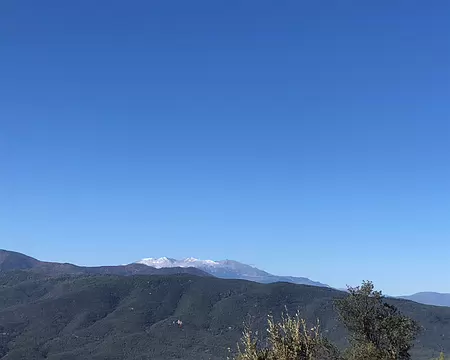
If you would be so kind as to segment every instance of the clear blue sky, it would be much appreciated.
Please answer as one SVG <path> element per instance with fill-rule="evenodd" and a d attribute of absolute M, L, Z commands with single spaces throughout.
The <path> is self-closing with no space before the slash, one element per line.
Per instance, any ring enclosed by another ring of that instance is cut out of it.
<path fill-rule="evenodd" d="M 0 247 L 23 252 L 42 259 L 91 265 L 128 263 L 144 257 L 167 256 L 241 260 L 277 274 L 305 276 L 336 286 L 355 285 L 368 278 L 387 293 L 398 294 L 427 290 L 450 292 L 450 4 L 447 0 L 425 1 L 222 1 L 2 0 L 0 8 Z"/>

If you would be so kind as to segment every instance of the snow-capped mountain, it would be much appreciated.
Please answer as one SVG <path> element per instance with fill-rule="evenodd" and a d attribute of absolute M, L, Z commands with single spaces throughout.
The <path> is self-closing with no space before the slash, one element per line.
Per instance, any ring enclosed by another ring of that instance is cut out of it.
<path fill-rule="evenodd" d="M 157 268 L 182 267 L 194 267 L 209 266 L 213 267 L 216 266 L 220 266 L 221 263 L 210 260 L 201 260 L 194 258 L 190 257 L 185 259 L 180 260 L 164 257 L 159 258 L 146 258 L 139 261 L 137 263 L 143 264 Z"/>
<path fill-rule="evenodd" d="M 157 268 L 184 267 L 194 267 L 220 278 L 231 279 L 241 279 L 263 283 L 284 282 L 325 287 L 329 286 L 303 277 L 279 276 L 268 273 L 255 267 L 231 260 L 222 260 L 218 261 L 208 260 L 202 260 L 191 257 L 179 260 L 171 258 L 164 257 L 160 258 L 145 258 L 136 262 Z"/>

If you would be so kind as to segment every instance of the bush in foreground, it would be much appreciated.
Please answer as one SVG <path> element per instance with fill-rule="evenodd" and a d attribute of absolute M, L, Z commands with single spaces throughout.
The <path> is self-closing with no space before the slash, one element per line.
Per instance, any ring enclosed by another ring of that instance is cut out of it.
<path fill-rule="evenodd" d="M 275 322 L 271 316 L 268 320 L 267 337 L 264 343 L 258 341 L 250 329 L 246 328 L 243 335 L 236 360 L 334 360 L 338 359 L 353 360 L 409 360 L 411 347 L 420 329 L 419 325 L 413 320 L 399 313 L 396 307 L 385 302 L 382 293 L 374 290 L 372 282 L 365 281 L 360 287 L 348 288 L 349 295 L 344 298 L 336 300 L 336 308 L 340 318 L 350 334 L 350 347 L 340 354 L 336 347 L 332 344 L 321 334 L 319 323 L 310 328 L 298 313 L 293 317 L 287 314 L 283 315 L 280 322 Z M 442 353 L 439 360 L 444 360 Z"/>
<path fill-rule="evenodd" d="M 309 328 L 304 319 L 303 320 L 298 313 L 295 316 L 283 315 L 280 322 L 275 322 L 273 318 L 269 317 L 268 322 L 267 335 L 267 344 L 261 347 L 257 340 L 255 339 L 251 330 L 247 328 L 244 332 L 242 337 L 243 349 L 239 348 L 239 352 L 237 360 L 288 360 L 295 359 L 302 360 L 325 359 L 334 359 L 338 358 L 338 350 L 325 338 L 321 334 L 319 321 L 314 327 Z"/>

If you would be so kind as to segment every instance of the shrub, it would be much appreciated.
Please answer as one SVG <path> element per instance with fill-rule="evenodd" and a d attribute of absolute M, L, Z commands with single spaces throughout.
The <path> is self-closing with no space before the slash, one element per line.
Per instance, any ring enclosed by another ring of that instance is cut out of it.
<path fill-rule="evenodd" d="M 281 321 L 277 322 L 270 316 L 268 320 L 267 337 L 264 343 L 258 342 L 250 329 L 246 328 L 241 339 L 242 347 L 238 347 L 238 355 L 236 360 L 335 360 L 341 358 L 347 360 L 409 360 L 411 347 L 420 329 L 419 325 L 413 320 L 399 313 L 396 307 L 385 302 L 382 293 L 374 290 L 373 284 L 366 280 L 360 287 L 348 288 L 349 295 L 341 299 L 336 300 L 336 306 L 340 318 L 349 332 L 351 345 L 341 356 L 336 348 L 321 334 L 319 321 L 313 328 L 308 327 L 305 320 L 300 317 L 299 313 L 292 317 L 288 314 L 282 316 Z M 442 352 L 438 360 L 445 360 Z"/>
<path fill-rule="evenodd" d="M 339 356 L 337 349 L 325 338 L 321 335 L 319 322 L 312 328 L 308 327 L 305 320 L 297 313 L 294 317 L 287 314 L 282 316 L 281 321 L 275 322 L 273 317 L 269 317 L 268 322 L 266 345 L 262 347 L 254 337 L 250 329 L 245 329 L 241 340 L 243 348 L 239 347 L 239 352 L 236 360 L 298 360 L 337 359 Z"/>

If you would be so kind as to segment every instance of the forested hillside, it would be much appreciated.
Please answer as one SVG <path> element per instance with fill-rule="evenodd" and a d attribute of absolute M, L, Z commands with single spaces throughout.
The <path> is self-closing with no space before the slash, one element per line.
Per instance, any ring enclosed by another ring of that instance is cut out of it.
<path fill-rule="evenodd" d="M 339 346 L 346 346 L 346 332 L 338 320 L 332 301 L 346 293 L 327 288 L 280 283 L 264 285 L 240 280 L 227 280 L 186 275 L 162 276 L 68 276 L 48 278 L 44 275 L 22 271 L 0 273 L 0 353 L 3 360 L 20 359 L 82 360 L 87 359 L 224 359 L 235 350 L 243 328 L 244 321 L 256 329 L 265 329 L 268 314 L 280 315 L 286 309 L 291 313 L 298 310 L 306 320 L 313 322 L 318 318 L 327 337 Z M 392 300 L 401 311 L 419 321 L 424 328 L 414 348 L 413 355 L 419 359 L 428 359 L 436 355 L 442 350 L 450 352 L 450 308 L 428 306 L 402 300 Z"/>

